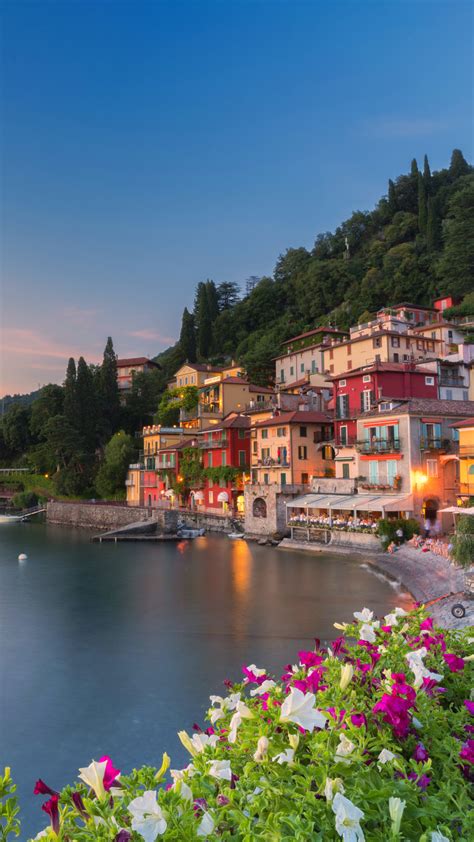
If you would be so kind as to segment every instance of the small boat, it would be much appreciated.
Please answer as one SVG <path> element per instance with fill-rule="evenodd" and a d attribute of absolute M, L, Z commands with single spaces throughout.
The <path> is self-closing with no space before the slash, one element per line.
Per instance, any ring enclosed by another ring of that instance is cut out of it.
<path fill-rule="evenodd" d="M 25 519 L 21 516 L 10 515 L 0 514 L 0 523 L 5 523 L 20 522 L 24 520 Z"/>
<path fill-rule="evenodd" d="M 177 529 L 177 534 L 179 538 L 188 539 L 192 539 L 203 536 L 205 533 L 205 529 L 201 528 L 192 528 L 185 527 Z"/>
<path fill-rule="evenodd" d="M 229 537 L 231 539 L 244 539 L 245 537 L 244 533 L 236 532 L 230 532 L 232 533 L 227 533 L 227 537 Z"/>

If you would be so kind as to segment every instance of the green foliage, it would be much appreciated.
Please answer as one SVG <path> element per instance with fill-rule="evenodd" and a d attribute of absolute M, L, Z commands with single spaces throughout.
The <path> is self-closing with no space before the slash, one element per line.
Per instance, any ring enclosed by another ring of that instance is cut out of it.
<path fill-rule="evenodd" d="M 179 466 L 179 478 L 176 477 L 173 481 L 173 487 L 178 493 L 186 496 L 191 488 L 195 487 L 204 479 L 204 469 L 202 464 L 201 453 L 195 448 L 190 447 L 183 450 L 181 456 Z"/>
<path fill-rule="evenodd" d="M 99 422 L 98 427 L 99 439 L 102 444 L 109 440 L 112 435 L 117 429 L 119 421 L 120 409 L 119 391 L 117 377 L 117 360 L 113 346 L 112 338 L 108 337 L 103 356 L 103 361 L 100 370 L 98 380 L 98 388 Z"/>
<path fill-rule="evenodd" d="M 0 775 L 0 841 L 5 842 L 11 836 L 18 837 L 20 832 L 20 823 L 18 819 L 19 809 L 16 794 L 16 787 L 11 778 L 10 767 L 5 767 L 3 775 Z"/>
<path fill-rule="evenodd" d="M 411 539 L 414 534 L 419 534 L 420 530 L 420 525 L 416 519 L 410 519 L 399 518 L 395 519 L 379 519 L 377 532 L 384 542 L 388 544 L 392 542 L 398 543 L 399 539 L 396 534 L 397 530 L 401 529 L 403 533 L 403 540 L 407 541 Z"/>
<path fill-rule="evenodd" d="M 472 292 L 474 273 L 474 175 L 459 179 L 459 188 L 453 195 L 449 202 L 447 216 L 443 232 L 444 251 L 438 265 L 438 275 L 442 279 L 444 291 L 455 296 L 461 296 Z"/>
<path fill-rule="evenodd" d="M 198 406 L 199 398 L 198 388 L 195 386 L 188 386 L 184 387 L 176 388 L 166 390 L 163 394 L 158 408 L 157 417 L 158 423 L 164 426 L 174 426 L 179 423 L 180 409 L 190 412 Z"/>
<path fill-rule="evenodd" d="M 104 457 L 96 476 L 95 487 L 101 497 L 109 499 L 124 495 L 124 486 L 129 464 L 133 461 L 136 455 L 136 446 L 133 438 L 122 430 L 113 435 L 105 448 Z"/>
<path fill-rule="evenodd" d="M 445 309 L 443 314 L 448 320 L 454 317 L 458 317 L 474 315 L 474 292 L 471 292 L 466 295 L 461 303 L 452 307 Z"/>
<path fill-rule="evenodd" d="M 239 468 L 230 466 L 219 466 L 215 467 L 205 468 L 203 474 L 214 483 L 219 484 L 234 484 L 238 478 L 242 476 L 243 467 Z"/>
<path fill-rule="evenodd" d="M 194 315 L 190 313 L 186 307 L 183 312 L 181 329 L 179 343 L 181 349 L 184 357 L 188 362 L 196 362 L 196 332 Z"/>
<path fill-rule="evenodd" d="M 35 492 L 31 491 L 23 491 L 16 494 L 12 499 L 12 503 L 14 508 L 20 509 L 24 509 L 31 508 L 38 505 L 39 500 L 38 496 Z"/>
<path fill-rule="evenodd" d="M 459 517 L 456 526 L 456 533 L 453 540 L 453 549 L 452 554 L 455 561 L 463 567 L 468 567 L 474 564 L 474 517 L 467 515 Z"/>

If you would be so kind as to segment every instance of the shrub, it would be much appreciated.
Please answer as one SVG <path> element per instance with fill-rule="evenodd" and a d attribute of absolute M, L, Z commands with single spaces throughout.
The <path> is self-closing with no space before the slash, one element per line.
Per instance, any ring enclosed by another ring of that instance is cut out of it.
<path fill-rule="evenodd" d="M 455 561 L 463 567 L 467 567 L 474 564 L 474 517 L 467 515 L 459 517 L 456 527 L 456 533 L 453 539 L 453 549 L 452 554 Z"/>
<path fill-rule="evenodd" d="M 21 509 L 25 509 L 34 507 L 38 505 L 39 499 L 38 495 L 34 492 L 28 491 L 23 491 L 14 495 L 12 499 L 12 503 L 15 508 Z"/>
<path fill-rule="evenodd" d="M 170 784 L 164 782 L 170 761 L 165 753 L 160 769 L 146 767 L 121 775 L 106 756 L 80 770 L 79 783 L 56 794 L 39 778 L 34 791 L 49 797 L 42 809 L 49 814 L 52 827 L 41 833 L 44 840 L 138 842 L 163 838 L 164 842 L 181 842 L 201 839 L 240 842 L 309 842 L 389 840 L 416 840 L 430 842 L 474 838 L 474 821 L 470 789 L 474 771 L 473 702 L 468 699 L 474 670 L 468 656 L 470 631 L 440 632 L 420 609 L 409 614 L 398 608 L 376 623 L 370 610 L 363 609 L 352 624 L 334 624 L 344 633 L 330 647 L 298 652 L 297 665 L 286 667 L 281 679 L 272 679 L 265 669 L 253 665 L 243 668 L 244 680 L 229 686 L 226 696 L 211 696 L 207 728 L 189 735 L 183 730 L 178 737 L 189 752 L 191 762 L 182 770 L 170 770 Z"/>
<path fill-rule="evenodd" d="M 399 542 L 399 540 L 396 534 L 397 530 L 401 529 L 403 533 L 403 540 L 407 541 L 420 532 L 420 525 L 416 519 L 410 519 L 398 518 L 396 519 L 381 519 L 378 524 L 378 533 L 384 543 Z"/>

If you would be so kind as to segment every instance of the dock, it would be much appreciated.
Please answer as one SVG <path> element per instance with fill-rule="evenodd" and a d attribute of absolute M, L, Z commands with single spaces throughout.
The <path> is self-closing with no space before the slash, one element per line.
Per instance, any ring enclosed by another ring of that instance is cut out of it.
<path fill-rule="evenodd" d="M 176 534 L 161 533 L 157 531 L 158 523 L 153 520 L 140 520 L 106 532 L 97 534 L 92 537 L 91 541 L 96 543 L 109 542 L 136 541 L 161 542 L 176 541 L 180 540 Z"/>

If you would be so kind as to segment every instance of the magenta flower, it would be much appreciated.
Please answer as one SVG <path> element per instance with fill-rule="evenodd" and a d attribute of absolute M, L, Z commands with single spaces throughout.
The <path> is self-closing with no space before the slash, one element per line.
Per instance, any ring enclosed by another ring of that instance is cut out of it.
<path fill-rule="evenodd" d="M 131 838 L 131 834 L 128 830 L 123 829 L 119 831 L 114 840 L 114 842 L 128 842 Z"/>
<path fill-rule="evenodd" d="M 470 764 L 474 764 L 474 739 L 469 739 L 463 746 L 459 754 L 460 758 Z"/>
<path fill-rule="evenodd" d="M 417 786 L 424 790 L 428 787 L 431 782 L 431 780 L 425 773 L 420 776 L 415 772 L 411 772 L 408 776 L 408 780 L 412 780 L 416 782 Z"/>
<path fill-rule="evenodd" d="M 423 762 L 428 760 L 429 756 L 428 752 L 421 741 L 415 748 L 413 755 L 414 759 L 419 762 Z"/>
<path fill-rule="evenodd" d="M 59 799 L 59 795 L 55 794 L 46 802 L 42 806 L 42 810 L 50 816 L 51 826 L 55 834 L 59 834 L 59 809 L 58 805 Z"/>
<path fill-rule="evenodd" d="M 452 653 L 444 653 L 443 657 L 449 668 L 451 672 L 456 672 L 464 670 L 464 660 L 456 655 Z"/>
<path fill-rule="evenodd" d="M 120 774 L 120 770 L 114 768 L 113 764 L 109 756 L 102 756 L 98 762 L 105 762 L 107 763 L 104 775 L 103 783 L 104 789 L 108 791 L 113 786 L 119 786 L 117 778 Z"/>
<path fill-rule="evenodd" d="M 383 625 L 380 627 L 383 632 L 390 634 L 392 630 L 392 627 L 389 625 Z"/>
<path fill-rule="evenodd" d="M 432 630 L 433 628 L 433 619 L 430 617 L 423 620 L 420 624 L 420 630 Z"/>
<path fill-rule="evenodd" d="M 363 726 L 365 727 L 367 725 L 367 721 L 365 715 L 362 713 L 354 713 L 356 714 L 351 714 L 351 721 L 354 726 L 359 728 Z"/>
<path fill-rule="evenodd" d="M 372 709 L 374 713 L 383 713 L 383 720 L 392 726 L 395 735 L 402 740 L 408 735 L 410 725 L 409 710 L 412 705 L 408 700 L 404 699 L 400 696 L 395 696 L 384 694 L 381 699 Z"/>
<path fill-rule="evenodd" d="M 297 653 L 301 664 L 307 668 L 314 666 L 318 666 L 323 662 L 323 657 L 315 652 L 309 651 L 301 651 Z"/>
<path fill-rule="evenodd" d="M 244 666 L 242 667 L 242 671 L 250 683 L 255 683 L 260 686 L 268 677 L 264 670 L 257 669 L 253 663 L 250 667 Z"/>
<path fill-rule="evenodd" d="M 346 654 L 347 650 L 345 647 L 345 638 L 342 636 L 333 641 L 331 646 L 334 656 L 336 657 L 340 654 Z"/>
<path fill-rule="evenodd" d="M 230 803 L 230 799 L 227 797 L 223 795 L 218 795 L 216 801 L 217 805 L 220 806 L 226 806 Z"/>
<path fill-rule="evenodd" d="M 42 779 L 37 779 L 33 792 L 34 794 L 38 794 L 54 796 L 59 794 L 58 792 L 50 788 Z"/>
<path fill-rule="evenodd" d="M 81 796 L 79 792 L 74 792 L 71 797 L 74 804 L 76 808 L 81 815 L 83 819 L 87 821 L 89 819 L 89 815 L 86 810 Z"/>
<path fill-rule="evenodd" d="M 427 695 L 431 697 L 435 694 L 443 693 L 446 692 L 446 688 L 440 687 L 435 680 L 425 677 L 422 681 L 422 685 L 420 689 L 425 691 Z"/>
<path fill-rule="evenodd" d="M 470 714 L 474 716 L 474 702 L 469 700 L 464 700 L 464 704 Z"/>

